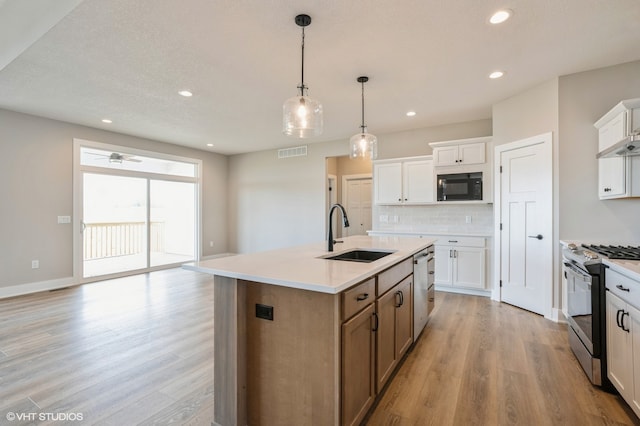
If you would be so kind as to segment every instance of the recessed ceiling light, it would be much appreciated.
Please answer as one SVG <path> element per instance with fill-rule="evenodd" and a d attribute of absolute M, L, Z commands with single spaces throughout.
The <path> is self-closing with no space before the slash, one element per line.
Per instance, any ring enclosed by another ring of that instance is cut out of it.
<path fill-rule="evenodd" d="M 504 72 L 502 71 L 493 71 L 489 76 L 490 79 L 497 79 L 502 77 L 503 75 L 504 77 Z"/>
<path fill-rule="evenodd" d="M 178 92 L 181 96 L 188 97 L 194 96 L 193 95 L 193 93 L 187 90 L 182 90 Z"/>
<path fill-rule="evenodd" d="M 108 119 L 107 120 L 106 118 L 101 120 L 103 123 L 110 124 L 112 123 L 112 120 Z"/>
<path fill-rule="evenodd" d="M 492 24 L 499 24 L 504 22 L 510 18 L 513 14 L 513 11 L 509 9 L 503 9 L 505 10 L 500 10 L 496 12 L 490 17 L 489 22 Z"/>
<path fill-rule="evenodd" d="M 409 117 L 412 117 L 416 115 L 416 112 L 414 111 L 409 111 L 405 114 Z"/>
<path fill-rule="evenodd" d="M 207 147 L 211 147 L 215 146 L 211 143 L 206 144 Z"/>

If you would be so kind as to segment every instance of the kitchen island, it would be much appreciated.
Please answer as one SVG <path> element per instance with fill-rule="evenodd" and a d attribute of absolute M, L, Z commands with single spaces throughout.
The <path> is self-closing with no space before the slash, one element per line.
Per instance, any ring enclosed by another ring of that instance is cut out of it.
<path fill-rule="evenodd" d="M 412 279 L 413 255 L 434 244 L 432 240 L 416 238 L 355 236 L 346 238 L 329 254 L 325 242 L 258 253 L 226 257 L 188 264 L 185 268 L 214 275 L 214 421 L 219 425 L 266 424 L 350 424 L 362 419 L 406 351 L 412 340 Z M 335 260 L 325 258 L 355 249 L 392 252 L 384 257 L 369 263 Z M 397 329 L 408 330 L 408 337 L 398 333 Z"/>

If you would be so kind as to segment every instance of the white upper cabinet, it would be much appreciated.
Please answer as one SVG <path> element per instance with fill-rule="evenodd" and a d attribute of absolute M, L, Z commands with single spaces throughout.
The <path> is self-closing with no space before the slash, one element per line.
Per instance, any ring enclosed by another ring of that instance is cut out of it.
<path fill-rule="evenodd" d="M 609 199 L 635 197 L 640 196 L 640 156 L 619 156 L 615 157 L 598 159 L 598 194 L 600 199 Z M 598 151 L 601 152 L 630 135 L 631 131 L 640 124 L 633 121 L 640 121 L 640 98 L 621 102 L 613 108 L 594 124 L 598 131 Z"/>
<path fill-rule="evenodd" d="M 480 164 L 484 164 L 486 161 L 486 143 L 482 142 L 477 142 L 475 143 L 462 143 L 453 145 L 437 146 L 437 143 L 431 144 L 433 147 L 433 152 L 434 166 L 438 167 L 443 166 L 450 166 Z"/>
<path fill-rule="evenodd" d="M 433 161 L 431 156 L 377 161 L 374 164 L 374 199 L 376 204 L 424 204 L 434 202 L 434 192 Z"/>

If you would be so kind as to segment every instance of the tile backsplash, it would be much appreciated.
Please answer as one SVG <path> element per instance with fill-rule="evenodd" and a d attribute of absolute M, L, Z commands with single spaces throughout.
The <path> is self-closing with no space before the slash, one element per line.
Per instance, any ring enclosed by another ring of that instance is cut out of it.
<path fill-rule="evenodd" d="M 374 205 L 372 226 L 374 231 L 382 231 L 438 233 L 482 233 L 493 234 L 493 204 L 454 204 L 446 205 L 438 204 L 436 205 L 402 205 L 398 206 Z"/>

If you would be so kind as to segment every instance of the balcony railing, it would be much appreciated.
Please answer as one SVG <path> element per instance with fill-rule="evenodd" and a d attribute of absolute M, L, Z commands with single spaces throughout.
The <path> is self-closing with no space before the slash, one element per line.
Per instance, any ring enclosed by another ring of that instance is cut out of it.
<path fill-rule="evenodd" d="M 127 222 L 125 223 L 85 223 L 85 227 L 83 233 L 83 252 L 84 260 L 88 260 L 101 259 L 111 257 L 131 255 L 143 253 L 146 251 L 146 222 Z M 164 230 L 164 222 L 151 222 L 150 231 L 150 251 L 155 252 L 164 252 L 165 243 Z"/>

